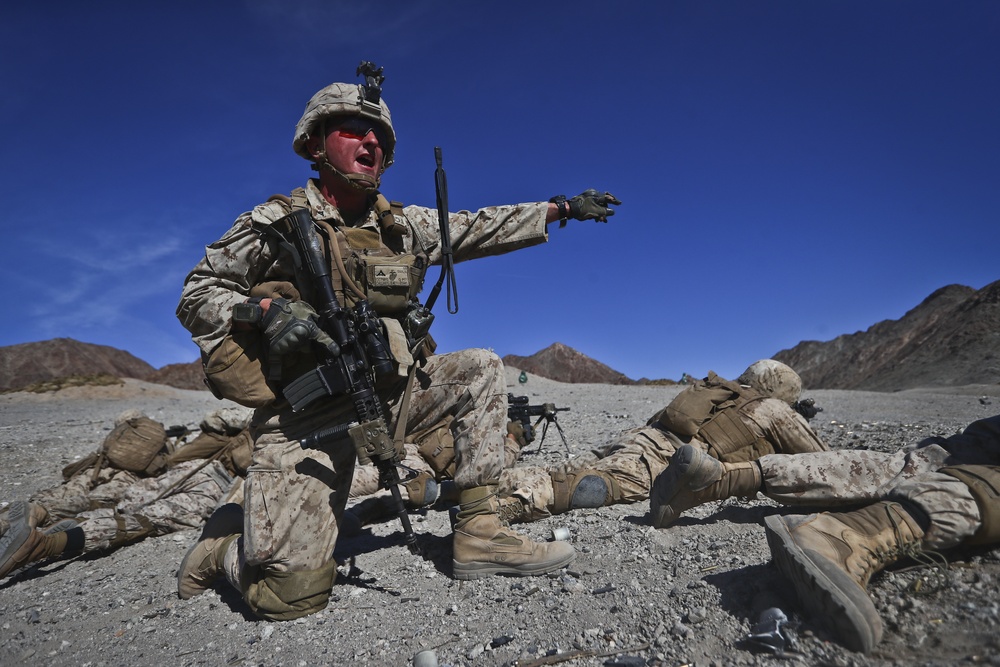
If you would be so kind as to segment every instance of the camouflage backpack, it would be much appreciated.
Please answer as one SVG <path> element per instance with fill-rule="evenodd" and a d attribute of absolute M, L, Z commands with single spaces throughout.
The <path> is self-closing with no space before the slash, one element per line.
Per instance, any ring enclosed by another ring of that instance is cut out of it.
<path fill-rule="evenodd" d="M 106 461 L 113 467 L 132 472 L 153 475 L 159 473 L 166 465 L 166 448 L 167 438 L 166 431 L 162 424 L 144 416 L 140 416 L 124 420 L 114 428 L 104 441 L 103 448 Z"/>

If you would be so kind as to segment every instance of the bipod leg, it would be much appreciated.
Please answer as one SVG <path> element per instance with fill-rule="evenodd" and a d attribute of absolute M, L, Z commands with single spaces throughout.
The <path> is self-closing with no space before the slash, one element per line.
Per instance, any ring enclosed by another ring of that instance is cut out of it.
<path fill-rule="evenodd" d="M 419 544 L 410 522 L 409 517 L 402 500 L 398 485 L 394 485 L 391 489 L 392 496 L 397 509 L 397 515 L 402 525 L 405 543 L 410 552 L 416 555 L 422 555 Z"/>
<path fill-rule="evenodd" d="M 567 458 L 571 458 L 572 455 L 566 438 L 565 437 L 563 430 L 555 417 L 553 417 L 552 420 L 555 424 L 558 432 L 561 438 L 567 453 Z"/>
<path fill-rule="evenodd" d="M 391 494 L 396 514 L 403 528 L 404 541 L 411 553 L 418 555 L 422 555 L 405 506 L 399 488 L 401 481 L 396 465 L 390 462 L 384 462 L 379 467 L 381 486 L 389 490 Z"/>

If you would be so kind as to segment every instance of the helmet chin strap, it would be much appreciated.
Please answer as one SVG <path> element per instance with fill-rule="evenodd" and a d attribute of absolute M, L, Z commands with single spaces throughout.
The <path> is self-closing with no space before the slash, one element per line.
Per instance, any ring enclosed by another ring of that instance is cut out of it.
<path fill-rule="evenodd" d="M 350 187 L 361 192 L 372 192 L 378 189 L 380 179 L 366 174 L 354 173 L 350 174 L 346 174 L 335 168 L 326 158 L 325 152 L 321 161 L 313 164 L 312 168 L 317 171 L 330 171 Z"/>

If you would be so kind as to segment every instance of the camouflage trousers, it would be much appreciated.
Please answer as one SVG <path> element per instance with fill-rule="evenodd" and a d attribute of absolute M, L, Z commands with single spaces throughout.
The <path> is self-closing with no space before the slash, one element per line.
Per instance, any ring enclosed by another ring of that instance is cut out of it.
<path fill-rule="evenodd" d="M 602 473 L 613 479 L 618 487 L 619 497 L 612 503 L 634 503 L 648 499 L 653 480 L 665 469 L 677 448 L 689 444 L 716 456 L 714 448 L 694 437 L 687 442 L 655 424 L 624 431 L 613 443 L 594 452 L 592 457 L 579 457 L 555 467 L 520 466 L 506 470 L 500 475 L 500 495 L 520 497 L 528 507 L 528 519 L 537 519 L 549 516 L 554 497 L 552 473 L 594 471 Z M 741 415 L 749 430 L 756 440 L 743 443 L 744 447 L 733 453 L 740 461 L 756 457 L 760 441 L 776 451 L 790 453 L 826 451 L 827 447 L 803 419 L 782 402 L 774 400 L 752 403 Z"/>
<path fill-rule="evenodd" d="M 123 496 L 126 491 L 142 479 L 138 474 L 105 466 L 94 479 L 92 469 L 84 470 L 60 485 L 37 492 L 29 498 L 30 502 L 40 505 L 48 511 L 47 523 L 55 523 L 62 519 L 73 518 L 85 511 L 102 507 L 114 507 Z"/>
<path fill-rule="evenodd" d="M 143 478 L 133 473 L 109 468 L 101 471 L 95 488 L 89 489 L 91 474 L 87 471 L 72 478 L 62 485 L 36 493 L 29 501 L 45 508 L 48 514 L 40 529 L 64 519 L 74 519 L 80 523 L 85 535 L 84 552 L 109 549 L 149 536 L 156 536 L 202 525 L 231 485 L 232 479 L 221 463 L 213 462 L 203 466 L 205 460 L 192 460 L 180 464 L 155 477 Z"/>
<path fill-rule="evenodd" d="M 1000 416 L 972 423 L 961 434 L 945 438 L 931 438 L 892 453 L 883 453 L 864 450 L 845 450 L 793 456 L 773 455 L 761 457 L 758 462 L 763 474 L 764 495 L 785 504 L 829 506 L 857 505 L 885 499 L 910 503 L 920 508 L 931 521 L 924 539 L 925 548 L 942 549 L 958 545 L 974 534 L 981 524 L 981 512 L 967 485 L 954 477 L 938 471 L 948 466 L 965 465 L 1000 465 Z"/>
<path fill-rule="evenodd" d="M 329 584 L 333 584 L 332 555 L 355 473 L 356 452 L 347 438 L 310 448 L 300 442 L 306 435 L 353 420 L 353 407 L 349 399 L 324 399 L 302 412 L 258 410 L 251 427 L 255 439 L 253 460 L 244 485 L 245 530 L 241 539 L 234 541 L 224 560 L 228 578 L 262 617 L 293 618 L 280 609 L 267 608 L 277 597 L 294 586 L 292 574 L 300 574 L 316 589 L 314 597 L 298 616 L 324 608 L 330 587 L 323 592 L 319 572 L 329 571 Z M 506 387 L 501 360 L 487 350 L 466 350 L 429 358 L 425 366 L 417 370 L 406 425 L 406 432 L 427 431 L 451 418 L 456 463 L 455 482 L 459 490 L 495 482 L 503 467 L 507 416 Z M 399 385 L 383 395 L 389 410 L 389 433 L 393 433 L 404 389 Z"/>
<path fill-rule="evenodd" d="M 177 465 L 159 476 L 140 479 L 126 490 L 114 508 L 99 508 L 79 513 L 75 518 L 80 522 L 85 534 L 84 551 L 108 549 L 146 537 L 163 535 L 190 528 L 200 528 L 232 484 L 233 479 L 219 461 L 213 461 L 204 466 L 205 461 L 195 459 Z"/>
<path fill-rule="evenodd" d="M 355 467 L 355 472 L 349 493 L 351 499 L 361 498 L 377 494 L 386 495 L 389 491 L 380 487 L 379 480 L 379 474 L 377 468 L 372 465 L 360 465 Z M 442 478 L 419 452 L 420 442 L 412 443 L 406 442 L 404 446 L 404 454 L 401 463 L 404 468 L 408 467 L 409 471 L 401 471 L 401 475 L 405 472 L 414 471 L 419 474 L 426 474 L 441 482 Z M 521 454 L 521 448 L 513 437 L 507 436 L 504 441 L 504 471 L 500 475 L 501 480 L 507 469 L 515 464 Z M 401 490 L 404 496 L 406 492 Z"/>

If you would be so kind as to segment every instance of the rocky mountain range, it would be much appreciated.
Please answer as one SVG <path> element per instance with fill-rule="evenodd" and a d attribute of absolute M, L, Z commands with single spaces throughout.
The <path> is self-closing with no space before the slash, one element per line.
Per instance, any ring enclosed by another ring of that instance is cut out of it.
<path fill-rule="evenodd" d="M 843 335 L 826 342 L 804 341 L 792 348 L 778 352 L 774 357 L 796 369 L 808 388 L 890 391 L 921 387 L 1000 383 L 1000 280 L 977 290 L 963 285 L 950 285 L 937 290 L 898 320 L 884 320 L 863 331 Z"/>
<path fill-rule="evenodd" d="M 842 335 L 830 341 L 805 341 L 773 356 L 796 369 L 809 389 L 850 389 L 894 391 L 918 387 L 937 387 L 1000 383 L 1000 280 L 977 290 L 963 285 L 950 285 L 937 290 L 898 320 L 885 320 L 859 332 Z M 0 347 L 0 391 L 14 390 L 61 377 L 103 375 L 133 378 L 183 389 L 205 389 L 200 361 L 165 366 L 159 370 L 123 350 L 59 337 L 51 340 Z M 617 385 L 646 384 L 670 384 L 674 381 L 634 380 L 600 362 L 558 342 L 530 356 L 504 355 L 505 364 L 535 375 L 567 383 L 595 383 Z"/>
<path fill-rule="evenodd" d="M 153 366 L 127 352 L 108 346 L 86 343 L 67 338 L 58 338 L 50 340 L 0 347 L 0 391 L 20 388 L 62 377 L 75 376 L 104 375 L 144 379 L 157 372 Z"/>

